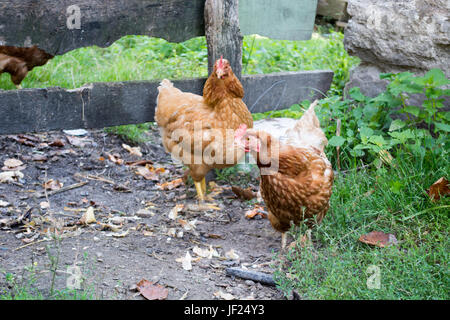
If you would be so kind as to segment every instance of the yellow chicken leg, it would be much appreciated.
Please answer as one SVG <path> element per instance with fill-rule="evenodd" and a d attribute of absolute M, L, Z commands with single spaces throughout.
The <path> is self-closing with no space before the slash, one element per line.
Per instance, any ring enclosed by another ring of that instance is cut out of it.
<path fill-rule="evenodd" d="M 203 191 L 203 185 L 202 185 L 204 180 L 200 181 L 194 181 L 195 188 L 196 188 L 198 200 L 199 199 L 202 203 L 205 199 L 205 193 L 207 193 Z"/>
<path fill-rule="evenodd" d="M 197 192 L 197 196 L 200 202 L 202 202 L 202 203 L 206 201 L 210 202 L 210 203 L 206 205 L 214 209 L 216 208 L 216 205 L 214 199 L 206 195 L 206 182 L 204 177 L 202 180 L 197 182 L 195 180 L 194 183 Z"/>
<path fill-rule="evenodd" d="M 23 88 L 22 87 L 19 83 L 19 85 L 16 85 L 16 87 L 18 90 Z"/>
<path fill-rule="evenodd" d="M 281 246 L 282 250 L 284 250 L 286 246 L 287 236 L 285 232 L 284 231 L 281 235 Z"/>
<path fill-rule="evenodd" d="M 204 194 L 206 194 L 206 181 L 204 177 L 201 182 L 201 187 Z"/>

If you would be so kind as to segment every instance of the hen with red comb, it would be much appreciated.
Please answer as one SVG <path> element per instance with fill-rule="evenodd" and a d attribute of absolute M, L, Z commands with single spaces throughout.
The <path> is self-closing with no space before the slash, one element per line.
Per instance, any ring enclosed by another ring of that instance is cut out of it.
<path fill-rule="evenodd" d="M 217 168 L 223 168 L 235 165 L 244 155 L 244 150 L 235 145 L 233 134 L 240 124 L 244 124 L 249 128 L 253 128 L 253 122 L 251 114 L 242 99 L 244 95 L 244 90 L 240 81 L 234 74 L 228 61 L 222 57 L 215 62 L 213 71 L 206 81 L 203 91 L 203 96 L 185 92 L 175 88 L 169 80 L 163 80 L 158 88 L 159 92 L 157 100 L 157 107 L 155 113 L 155 120 L 160 128 L 164 147 L 174 157 L 182 161 L 189 169 L 188 173 L 193 179 L 199 199 L 204 201 L 206 193 L 206 187 L 205 176 L 210 169 Z"/>

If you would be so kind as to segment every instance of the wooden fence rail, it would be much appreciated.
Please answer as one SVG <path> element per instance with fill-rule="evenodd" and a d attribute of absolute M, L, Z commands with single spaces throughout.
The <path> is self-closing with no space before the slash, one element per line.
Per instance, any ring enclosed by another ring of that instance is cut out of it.
<path fill-rule="evenodd" d="M 47 131 L 56 129 L 99 128 L 117 125 L 132 124 L 154 121 L 154 110 L 156 103 L 158 81 L 128 81 L 124 82 L 94 83 L 77 89 L 69 90 L 58 88 L 28 89 L 4 91 L 0 91 L 0 134 Z M 242 82 L 246 92 L 244 99 L 251 112 L 261 112 L 268 111 L 277 106 L 284 107 L 297 103 L 303 98 L 323 98 L 322 92 L 326 92 L 330 86 L 333 75 L 332 71 L 307 71 L 303 72 L 293 72 L 258 75 L 242 76 Z M 185 91 L 201 94 L 206 79 L 173 80 L 175 86 Z"/>
<path fill-rule="evenodd" d="M 0 45 L 27 46 L 36 45 L 54 56 L 77 48 L 92 45 L 106 46 L 125 35 L 146 35 L 163 38 L 169 41 L 178 42 L 206 34 L 210 69 L 214 60 L 221 55 L 229 60 L 237 76 L 241 78 L 245 91 L 244 100 L 253 113 L 288 107 L 305 99 L 320 98 L 330 87 L 333 75 L 332 71 L 287 72 L 274 74 L 241 76 L 242 60 L 242 37 L 239 27 L 239 12 L 243 13 L 242 24 L 245 30 L 279 38 L 303 40 L 309 38 L 312 31 L 317 0 L 205 0 L 108 0 L 58 0 L 0 0 Z M 96 128 L 153 121 L 158 81 L 129 81 L 112 83 L 95 83 L 71 90 L 55 88 L 11 90 L 0 90 L 0 134 L 43 131 L 59 129 Z M 176 86 L 183 90 L 201 94 L 205 79 L 187 79 L 174 82 Z M 270 28 L 266 19 L 271 16 Z"/>

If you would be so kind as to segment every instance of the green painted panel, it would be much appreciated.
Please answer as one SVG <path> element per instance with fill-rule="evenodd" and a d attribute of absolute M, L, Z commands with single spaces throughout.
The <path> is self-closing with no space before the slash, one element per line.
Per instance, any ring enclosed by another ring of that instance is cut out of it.
<path fill-rule="evenodd" d="M 257 34 L 275 39 L 292 40 L 310 40 L 313 29 L 317 5 L 317 0 L 239 0 L 239 13 L 240 27 L 242 35 Z"/>

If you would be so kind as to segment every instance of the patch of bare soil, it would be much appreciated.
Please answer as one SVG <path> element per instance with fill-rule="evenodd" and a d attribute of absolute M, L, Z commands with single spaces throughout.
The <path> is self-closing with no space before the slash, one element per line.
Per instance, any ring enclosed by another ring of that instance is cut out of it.
<path fill-rule="evenodd" d="M 102 131 L 89 131 L 83 136 L 71 136 L 61 131 L 39 134 L 0 136 L 0 175 L 5 182 L 0 182 L 0 292 L 10 292 L 5 274 L 10 273 L 17 279 L 32 276 L 36 278 L 34 285 L 46 296 L 49 292 L 54 274 L 55 278 L 54 288 L 61 289 L 76 279 L 84 279 L 80 287 L 92 290 L 94 299 L 144 299 L 135 286 L 144 278 L 157 286 L 168 296 L 161 299 L 283 299 L 283 295 L 275 287 L 227 275 L 226 268 L 233 267 L 272 273 L 271 264 L 275 252 L 280 251 L 280 234 L 274 231 L 262 214 L 250 219 L 245 218 L 245 212 L 254 208 L 254 203 L 237 199 L 228 183 L 216 180 L 210 188 L 218 207 L 204 207 L 197 205 L 194 186 L 177 185 L 177 180 L 183 176 L 183 166 L 174 162 L 162 147 L 158 131 L 154 129 L 149 132 L 150 142 L 140 145 L 138 150 L 123 145 L 123 140 Z M 255 186 L 259 183 L 254 177 L 251 183 Z"/>

